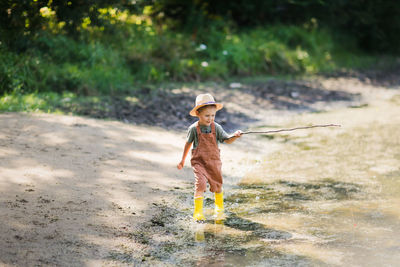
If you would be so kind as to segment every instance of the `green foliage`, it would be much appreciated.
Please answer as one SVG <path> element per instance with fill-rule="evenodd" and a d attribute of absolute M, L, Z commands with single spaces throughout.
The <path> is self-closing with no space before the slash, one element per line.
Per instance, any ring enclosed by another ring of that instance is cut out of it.
<path fill-rule="evenodd" d="M 360 35 L 350 35 L 337 30 L 351 23 L 350 17 L 356 17 L 356 30 L 377 20 L 381 28 L 390 29 L 378 19 L 375 11 L 368 15 L 365 10 L 371 10 L 371 3 L 367 1 L 368 9 L 364 9 L 358 0 L 349 5 L 348 1 L 338 1 L 333 4 L 328 1 L 313 0 L 303 1 L 266 1 L 257 4 L 253 1 L 233 1 L 224 4 L 220 1 L 187 1 L 175 0 L 123 2 L 112 0 L 92 1 L 31 1 L 24 0 L 2 2 L 0 25 L 0 95 L 20 95 L 53 92 L 60 94 L 71 92 L 80 96 L 95 96 L 121 94 L 137 94 L 136 89 L 144 83 L 155 83 L 215 80 L 222 80 L 237 76 L 244 77 L 267 75 L 310 74 L 334 70 L 342 67 L 367 66 L 374 61 L 374 56 L 366 56 L 359 48 Z M 328 18 L 322 19 L 320 14 L 329 15 L 328 6 L 337 10 L 352 7 L 344 12 L 345 20 L 332 26 Z M 383 7 L 396 9 L 397 5 L 390 2 Z M 389 15 L 390 21 L 396 22 L 391 30 L 397 29 L 396 19 Z M 261 13 L 267 10 L 268 17 L 263 17 Z M 375 28 L 382 37 L 382 30 Z M 287 16 L 296 12 L 297 16 Z"/>
<path fill-rule="evenodd" d="M 332 61 L 325 56 L 333 51 L 334 42 L 325 31 L 314 31 L 310 32 L 299 27 L 278 25 L 273 27 L 256 29 L 237 34 L 228 34 L 222 45 L 222 51 L 219 52 L 218 60 L 225 63 L 228 69 L 228 75 L 256 75 L 264 73 L 274 74 L 281 73 L 314 73 L 323 70 L 332 65 Z"/>
<path fill-rule="evenodd" d="M 14 92 L 12 93 L 3 95 L 0 99 L 0 111 L 4 111 L 9 112 L 14 111 L 20 111 L 35 112 L 39 111 L 46 112 L 55 112 L 59 111 L 55 108 L 62 98 L 59 94 L 55 93 L 27 93 L 23 94 L 18 92 Z"/>
<path fill-rule="evenodd" d="M 99 13 L 102 8 L 114 7 L 121 11 L 128 10 L 133 13 L 140 13 L 146 0 L 127 1 L 109 0 L 87 0 L 83 1 L 79 0 L 59 1 L 61 0 L 9 0 L 0 2 L 0 40 L 15 51 L 24 51 L 30 47 L 31 41 L 36 38 L 36 34 L 46 28 L 58 32 L 67 33 L 69 36 L 78 37 L 84 28 L 88 25 L 101 27 L 105 27 L 109 26 L 109 20 L 103 18 Z"/>
<path fill-rule="evenodd" d="M 156 83 L 178 81 L 197 81 L 226 79 L 232 76 L 248 76 L 315 73 L 333 70 L 342 66 L 350 67 L 363 65 L 364 54 L 354 55 L 356 48 L 354 40 L 347 36 L 341 35 L 341 40 L 331 36 L 330 31 L 315 27 L 277 25 L 234 32 L 217 24 L 211 27 L 208 35 L 202 34 L 196 37 L 202 42 L 194 41 L 191 35 L 166 29 L 158 32 L 155 25 L 125 27 L 117 34 L 101 33 L 95 38 L 91 35 L 82 34 L 79 41 L 65 35 L 40 32 L 30 48 L 21 54 L 0 45 L 0 93 L 13 92 L 20 94 L 36 92 L 53 92 L 62 93 L 66 91 L 73 92 L 79 95 L 108 95 L 126 93 L 135 93 L 135 89 L 142 83 Z"/>
<path fill-rule="evenodd" d="M 373 65 L 377 58 L 372 52 L 379 51 L 399 52 L 400 40 L 397 36 L 400 29 L 400 4 L 396 1 L 380 1 L 379 6 L 372 0 L 337 1 L 311 0 L 256 1 L 230 1 L 142 0 L 130 1 L 102 0 L 77 1 L 11 0 L 0 2 L 0 107 L 2 111 L 33 110 L 51 111 L 67 109 L 72 110 L 86 103 L 95 104 L 104 97 L 122 94 L 138 95 L 137 89 L 143 84 L 154 84 L 148 88 L 156 88 L 159 83 L 217 80 L 244 77 L 310 74 L 333 71 L 342 68 L 361 68 Z"/>
<path fill-rule="evenodd" d="M 27 93 L 13 92 L 11 93 L 7 93 L 0 97 L 0 112 L 15 112 L 19 111 L 30 112 L 59 113 L 59 114 L 70 113 L 82 115 L 87 115 L 90 111 L 94 110 L 98 113 L 107 112 L 108 104 L 111 99 L 110 97 L 88 96 L 80 96 L 74 93 L 66 92 L 62 93 L 46 92 L 39 92 Z"/>
<path fill-rule="evenodd" d="M 35 69 L 37 64 L 39 64 L 38 58 L 33 56 L 27 55 L 19 55 L 13 52 L 0 48 L 0 93 L 13 91 L 16 90 L 23 93 L 26 88 L 30 88 L 34 89 L 38 80 L 35 74 Z"/>
<path fill-rule="evenodd" d="M 34 47 L 28 49 L 25 54 L 19 55 L 12 51 L 5 49 L 1 49 L 0 60 L 0 78 L 1 92 L 17 91 L 22 93 L 26 92 L 43 91 L 61 92 L 68 91 L 76 92 L 83 95 L 100 94 L 109 94 L 126 92 L 131 89 L 133 82 L 133 78 L 123 59 L 117 50 L 105 47 L 103 44 L 97 42 L 91 43 L 78 42 L 64 36 L 45 34 L 39 38 Z"/>
<path fill-rule="evenodd" d="M 339 0 L 335 1 L 321 0 L 286 0 L 276 1 L 242 0 L 231 1 L 215 0 L 141 0 L 129 1 L 107 0 L 71 0 L 67 1 L 51 0 L 9 0 L 0 2 L 0 37 L 2 42 L 15 51 L 24 51 L 29 48 L 39 32 L 45 29 L 57 33 L 64 33 L 77 39 L 89 28 L 97 28 L 110 32 L 118 32 L 114 26 L 118 23 L 115 17 L 128 11 L 130 15 L 143 16 L 151 16 L 152 23 L 161 29 L 166 28 L 190 35 L 191 39 L 197 42 L 202 42 L 202 37 L 208 33 L 217 24 L 219 29 L 225 25 L 241 30 L 250 28 L 270 26 L 278 24 L 293 25 L 301 25 L 306 24 L 313 20 L 320 26 L 354 36 L 357 46 L 368 51 L 375 51 L 400 52 L 400 40 L 397 36 L 400 29 L 400 2 L 393 0 L 380 1 L 372 0 Z M 111 14 L 107 14 L 106 10 L 112 10 Z"/>
<path fill-rule="evenodd" d="M 397 36 L 400 29 L 400 2 L 393 0 L 378 1 L 374 0 L 338 0 L 334 1 L 322 0 L 285 0 L 275 1 L 241 0 L 232 1 L 214 0 L 191 1 L 187 0 L 158 0 L 153 3 L 152 16 L 164 23 L 168 23 L 176 29 L 195 34 L 200 30 L 206 28 L 210 23 L 224 21 L 232 22 L 239 29 L 252 27 L 269 26 L 277 24 L 300 25 L 307 23 L 311 20 L 315 20 L 320 26 L 327 27 L 335 31 L 341 31 L 346 34 L 353 35 L 359 48 L 369 51 L 375 51 L 400 52 L 400 40 Z"/>

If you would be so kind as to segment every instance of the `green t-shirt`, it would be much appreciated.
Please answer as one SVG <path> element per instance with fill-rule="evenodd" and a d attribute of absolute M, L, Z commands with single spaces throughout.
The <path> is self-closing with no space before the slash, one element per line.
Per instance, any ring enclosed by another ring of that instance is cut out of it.
<path fill-rule="evenodd" d="M 193 149 L 197 147 L 198 143 L 198 139 L 196 127 L 197 126 L 197 121 L 190 126 L 189 126 L 187 134 L 187 140 L 188 144 L 193 142 Z M 224 130 L 221 125 L 217 124 L 219 123 L 214 122 L 215 126 L 216 136 L 217 140 L 217 144 L 223 142 L 230 137 Z M 211 125 L 209 126 L 201 126 L 200 124 L 200 129 L 202 133 L 211 133 Z"/>

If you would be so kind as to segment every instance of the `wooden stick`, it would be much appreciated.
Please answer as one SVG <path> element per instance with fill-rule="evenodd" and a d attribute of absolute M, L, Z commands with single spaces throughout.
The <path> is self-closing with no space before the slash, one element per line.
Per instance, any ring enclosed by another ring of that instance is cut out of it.
<path fill-rule="evenodd" d="M 306 129 L 320 127 L 341 127 L 341 125 L 331 124 L 327 124 L 325 125 L 316 125 L 301 127 L 299 127 L 287 129 L 274 130 L 268 131 L 249 131 L 241 133 L 243 134 L 251 134 L 255 133 L 260 134 L 267 134 L 280 132 L 287 131 L 292 131 L 302 129 Z"/>

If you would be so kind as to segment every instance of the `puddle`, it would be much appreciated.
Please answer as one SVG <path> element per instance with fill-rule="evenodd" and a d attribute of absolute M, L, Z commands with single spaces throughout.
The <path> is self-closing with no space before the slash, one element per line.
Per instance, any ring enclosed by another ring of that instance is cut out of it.
<path fill-rule="evenodd" d="M 176 266 L 397 266 L 400 261 L 400 152 L 400 135 L 392 135 L 400 132 L 400 121 L 386 120 L 378 122 L 373 119 L 371 123 L 364 125 L 358 125 L 339 132 L 327 131 L 292 137 L 288 135 L 266 139 L 260 135 L 262 142 L 278 142 L 282 147 L 281 151 L 266 156 L 244 176 L 240 184 L 231 187 L 225 194 L 226 219 L 222 225 L 209 220 L 204 224 L 191 223 L 190 211 L 180 212 L 181 208 L 165 212 L 169 216 L 160 218 L 164 225 L 153 223 L 154 234 L 148 236 L 136 235 L 137 239 L 152 245 L 153 249 L 148 252 L 149 257 L 146 263 Z M 208 218 L 212 215 L 213 199 L 206 196 L 205 213 Z M 361 109 L 349 109 L 353 112 L 370 112 L 371 106 L 366 106 Z M 156 237 L 172 237 L 169 241 L 158 242 Z M 313 116 L 329 116 L 317 114 Z"/>

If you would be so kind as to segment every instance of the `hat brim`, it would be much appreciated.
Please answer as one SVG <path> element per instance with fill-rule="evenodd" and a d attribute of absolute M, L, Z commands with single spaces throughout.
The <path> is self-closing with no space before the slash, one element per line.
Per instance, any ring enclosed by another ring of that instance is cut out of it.
<path fill-rule="evenodd" d="M 216 106 L 216 111 L 221 110 L 223 108 L 223 104 L 219 103 L 205 103 L 207 104 L 202 104 L 198 105 L 192 109 L 189 113 L 191 116 L 197 117 L 197 113 L 196 111 L 200 108 L 205 106 L 214 105 Z"/>

